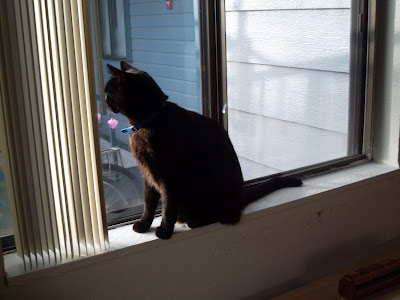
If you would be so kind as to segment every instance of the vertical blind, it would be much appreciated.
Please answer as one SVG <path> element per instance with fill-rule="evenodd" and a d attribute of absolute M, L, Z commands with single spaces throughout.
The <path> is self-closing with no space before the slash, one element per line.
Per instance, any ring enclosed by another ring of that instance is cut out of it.
<path fill-rule="evenodd" d="M 89 2 L 85 0 L 1 0 L 0 5 L 0 117 L 1 143 L 15 239 L 18 254 L 23 258 L 27 271 L 104 251 L 109 248 L 101 178 L 100 157 L 97 123 L 90 28 Z"/>

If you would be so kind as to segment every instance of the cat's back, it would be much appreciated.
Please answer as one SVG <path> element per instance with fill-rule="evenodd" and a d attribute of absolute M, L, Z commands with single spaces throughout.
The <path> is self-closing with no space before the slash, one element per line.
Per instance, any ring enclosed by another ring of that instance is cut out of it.
<path fill-rule="evenodd" d="M 166 105 L 167 110 L 166 119 L 167 119 L 166 123 L 169 129 L 168 134 L 169 137 L 175 136 L 178 143 L 180 142 L 185 144 L 189 147 L 194 146 L 203 150 L 205 148 L 209 148 L 209 152 L 214 152 L 212 149 L 227 151 L 228 149 L 233 151 L 233 147 L 227 133 L 223 127 L 215 121 L 209 118 L 203 116 L 195 112 L 189 111 L 173 103 L 168 102 Z"/>
<path fill-rule="evenodd" d="M 243 179 L 238 159 L 227 133 L 223 127 L 215 121 L 193 112 L 188 111 L 171 103 L 168 107 L 168 118 L 173 125 L 174 130 L 171 130 L 169 142 L 173 145 L 166 145 L 168 156 L 163 156 L 168 163 L 168 173 L 179 191 L 189 197 L 191 201 L 185 201 L 182 208 L 186 213 L 186 220 L 193 220 L 190 218 L 197 215 L 201 219 L 217 221 L 228 223 L 235 223 L 239 220 L 242 206 Z"/>
<path fill-rule="evenodd" d="M 165 123 L 160 124 L 163 128 L 164 147 L 163 151 L 167 150 L 169 157 L 169 161 L 173 157 L 177 160 L 177 164 L 183 164 L 188 173 L 190 168 L 195 168 L 196 172 L 201 172 L 209 173 L 208 177 L 227 177 L 231 178 L 235 177 L 235 181 L 242 181 L 242 176 L 238 160 L 232 144 L 225 129 L 215 121 L 194 112 L 188 111 L 173 103 L 166 103 Z"/>

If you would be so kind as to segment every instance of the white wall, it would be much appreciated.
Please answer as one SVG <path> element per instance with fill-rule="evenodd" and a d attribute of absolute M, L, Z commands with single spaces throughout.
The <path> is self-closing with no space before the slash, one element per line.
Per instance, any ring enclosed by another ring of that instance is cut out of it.
<path fill-rule="evenodd" d="M 396 0 L 394 5 L 393 1 L 379 3 L 377 21 L 380 26 L 385 29 L 378 32 L 376 42 L 378 46 L 377 53 L 380 62 L 376 67 L 377 76 L 375 101 L 383 105 L 375 105 L 375 111 L 374 152 L 374 157 L 384 163 L 393 165 L 400 162 L 400 150 L 398 146 L 400 142 L 398 138 L 400 127 L 400 120 L 399 116 L 400 104 L 400 6 L 400 2 Z M 391 47 L 380 47 L 380 45 L 394 45 Z M 395 152 L 389 151 L 389 149 L 398 149 Z M 388 144 L 388 147 L 383 146 Z"/>
<path fill-rule="evenodd" d="M 246 1 L 228 0 L 226 4 L 226 27 L 228 87 L 228 115 L 229 133 L 239 157 L 274 169 L 287 170 L 347 155 L 350 30 L 350 1 Z M 253 177 L 252 169 L 241 163 L 246 178 Z"/>

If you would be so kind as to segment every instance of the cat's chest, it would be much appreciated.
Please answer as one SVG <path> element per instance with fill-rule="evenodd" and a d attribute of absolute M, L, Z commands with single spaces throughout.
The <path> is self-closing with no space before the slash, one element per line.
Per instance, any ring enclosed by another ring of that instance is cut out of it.
<path fill-rule="evenodd" d="M 161 182 L 159 174 L 158 162 L 157 162 L 155 153 L 152 145 L 146 136 L 145 137 L 137 135 L 130 135 L 129 139 L 130 141 L 130 147 L 133 155 L 136 159 L 139 167 L 141 171 L 142 175 L 147 182 L 158 189 L 162 188 L 161 187 Z"/>
<path fill-rule="evenodd" d="M 132 134 L 129 136 L 130 146 L 132 153 L 135 157 L 139 161 L 144 163 L 152 159 L 154 155 L 153 154 L 153 149 L 152 145 L 149 141 L 149 139 L 147 136 L 143 137 L 136 133 L 137 134 Z"/>

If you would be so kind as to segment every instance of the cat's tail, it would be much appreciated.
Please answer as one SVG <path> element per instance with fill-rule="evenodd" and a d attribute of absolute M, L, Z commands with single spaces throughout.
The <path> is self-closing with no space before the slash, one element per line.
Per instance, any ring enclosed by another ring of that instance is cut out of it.
<path fill-rule="evenodd" d="M 302 185 L 302 181 L 300 179 L 292 177 L 274 177 L 267 181 L 257 184 L 244 187 L 244 206 L 245 206 L 272 192 L 278 190 L 282 188 L 291 187 L 298 187 Z"/>

